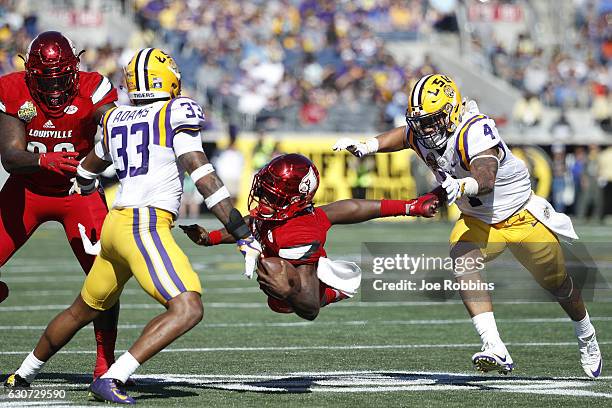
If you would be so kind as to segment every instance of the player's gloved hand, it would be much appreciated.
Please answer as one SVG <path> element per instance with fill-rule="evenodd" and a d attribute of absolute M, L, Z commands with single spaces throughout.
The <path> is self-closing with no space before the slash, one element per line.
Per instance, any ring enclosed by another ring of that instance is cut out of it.
<path fill-rule="evenodd" d="M 242 239 L 239 239 L 236 243 L 240 252 L 242 253 L 245 258 L 245 271 L 244 275 L 249 279 L 251 279 L 255 270 L 257 266 L 257 262 L 262 252 L 262 248 L 260 244 L 253 236 L 252 234 L 247 237 Z"/>
<path fill-rule="evenodd" d="M 209 232 L 201 226 L 196 224 L 190 225 L 178 225 L 183 231 L 192 241 L 198 245 L 207 246 L 212 246 L 213 244 L 210 238 Z"/>
<path fill-rule="evenodd" d="M 89 180 L 88 179 L 89 183 L 83 184 L 82 183 L 85 179 L 81 180 L 78 176 L 71 179 L 72 185 L 69 191 L 69 195 L 76 194 L 82 195 L 84 196 L 89 195 L 96 191 L 99 186 L 99 180 L 97 179 L 93 180 Z"/>
<path fill-rule="evenodd" d="M 96 256 L 100 253 L 101 249 L 101 244 L 99 240 L 96 244 L 93 244 L 87 234 L 86 228 L 82 224 L 78 223 L 78 227 L 79 231 L 82 241 L 85 253 Z"/>
<path fill-rule="evenodd" d="M 479 189 L 477 181 L 471 177 L 467 177 L 459 179 L 454 178 L 448 174 L 446 174 L 446 177 L 442 183 L 442 187 L 446 192 L 448 205 L 452 204 L 458 199 L 464 196 L 473 196 L 477 195 Z"/>
<path fill-rule="evenodd" d="M 438 197 L 432 193 L 428 193 L 424 195 L 419 197 L 413 201 L 410 205 L 408 209 L 408 215 L 415 216 L 420 216 L 428 218 L 434 217 L 437 212 L 439 201 Z"/>
<path fill-rule="evenodd" d="M 336 151 L 346 150 L 355 156 L 360 158 L 366 155 L 376 153 L 379 147 L 378 141 L 376 138 L 372 138 L 368 139 L 365 143 L 359 142 L 353 139 L 344 137 L 339 139 L 332 148 L 335 152 Z"/>
<path fill-rule="evenodd" d="M 79 162 L 76 158 L 80 154 L 77 152 L 65 152 L 55 152 L 41 153 L 39 156 L 39 164 L 40 168 L 48 170 L 64 176 L 74 175 L 76 173 Z"/>
<path fill-rule="evenodd" d="M 446 177 L 442 183 L 442 188 L 446 191 L 447 199 L 447 203 L 449 206 L 453 204 L 456 200 L 456 199 L 461 197 L 460 186 L 458 180 L 447 174 Z"/>

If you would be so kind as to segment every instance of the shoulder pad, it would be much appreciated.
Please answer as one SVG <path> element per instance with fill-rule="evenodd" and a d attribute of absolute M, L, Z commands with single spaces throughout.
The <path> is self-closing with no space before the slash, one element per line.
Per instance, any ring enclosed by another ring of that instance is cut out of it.
<path fill-rule="evenodd" d="M 203 128 L 205 121 L 204 113 L 199 104 L 192 99 L 187 97 L 178 97 L 169 102 L 166 107 L 166 123 L 169 123 L 171 131 L 174 134 L 184 131 L 198 132 Z"/>
<path fill-rule="evenodd" d="M 472 117 L 463 124 L 458 133 L 455 147 L 459 157 L 461 166 L 465 170 L 470 170 L 470 162 L 473 156 L 486 150 L 498 145 L 501 141 L 499 134 L 494 121 L 485 115 L 479 114 Z"/>

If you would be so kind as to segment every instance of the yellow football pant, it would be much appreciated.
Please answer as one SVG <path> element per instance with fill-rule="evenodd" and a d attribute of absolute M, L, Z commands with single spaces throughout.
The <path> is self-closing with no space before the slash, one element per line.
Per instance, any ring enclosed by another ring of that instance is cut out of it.
<path fill-rule="evenodd" d="M 499 255 L 508 247 L 516 258 L 532 275 L 539 284 L 546 289 L 553 290 L 558 289 L 567 277 L 563 253 L 556 235 L 540 222 L 527 210 L 522 210 L 506 220 L 496 224 L 490 225 L 474 217 L 462 215 L 456 223 L 451 233 L 450 240 L 451 248 L 458 242 L 469 242 L 480 249 L 486 261 L 490 261 Z"/>
<path fill-rule="evenodd" d="M 90 307 L 99 310 L 107 310 L 116 303 L 125 284 L 133 275 L 144 290 L 159 302 L 164 305 L 171 299 L 186 291 L 193 291 L 201 294 L 201 284 L 198 276 L 193 270 L 187 257 L 175 242 L 170 231 L 173 221 L 172 214 L 164 210 L 149 207 L 137 208 L 112 209 L 105 219 L 101 234 L 101 252 L 96 259 L 81 291 L 81 296 Z"/>

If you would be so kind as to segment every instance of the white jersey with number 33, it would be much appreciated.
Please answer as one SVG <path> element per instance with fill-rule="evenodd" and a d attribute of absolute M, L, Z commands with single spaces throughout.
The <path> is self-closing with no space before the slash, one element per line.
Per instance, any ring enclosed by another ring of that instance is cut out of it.
<path fill-rule="evenodd" d="M 462 197 L 455 202 L 463 214 L 475 217 L 488 224 L 493 224 L 503 221 L 511 216 L 527 202 L 531 194 L 531 185 L 528 169 L 522 161 L 515 157 L 500 137 L 494 121 L 486 116 L 480 113 L 475 102 L 471 101 L 466 104 L 466 111 L 462 117 L 462 121 L 448 141 L 445 149 L 441 151 L 425 148 L 412 134 L 409 129 L 407 136 L 410 145 L 436 175 L 437 181 L 442 182 L 444 172 L 448 173 L 457 178 L 472 176 L 471 169 L 473 159 L 477 154 L 497 146 L 500 153 L 500 161 L 493 192 L 475 197 Z"/>
<path fill-rule="evenodd" d="M 205 118 L 201 107 L 190 98 L 180 97 L 171 100 L 136 106 L 122 106 L 111 109 L 103 116 L 102 123 L 103 137 L 95 149 L 97 156 L 113 163 L 120 184 L 113 208 L 155 207 L 177 214 L 182 193 L 184 168 L 183 170 L 176 159 L 182 154 L 193 151 L 203 151 L 200 133 L 204 124 Z"/>

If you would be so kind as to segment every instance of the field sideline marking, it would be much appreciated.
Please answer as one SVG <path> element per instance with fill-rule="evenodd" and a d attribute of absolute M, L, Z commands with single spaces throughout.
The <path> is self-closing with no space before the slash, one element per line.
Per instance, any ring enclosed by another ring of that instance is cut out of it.
<path fill-rule="evenodd" d="M 197 327 L 206 328 L 247 328 L 251 327 L 255 328 L 268 327 L 306 327 L 333 326 L 358 326 L 370 324 L 377 325 L 435 325 L 458 324 L 471 324 L 471 320 L 467 319 L 414 319 L 412 320 L 360 320 L 332 321 L 312 322 L 308 321 L 290 322 L 247 322 L 225 323 L 202 323 Z M 496 319 L 496 323 L 561 323 L 566 324 L 570 322 L 570 318 L 531 318 L 505 319 Z M 0 330 L 44 330 L 47 326 L 39 325 L 7 325 L 0 326 Z M 143 324 L 120 324 L 117 329 L 141 329 L 146 326 Z M 612 317 L 598 317 L 592 316 L 590 321 L 612 321 Z"/>
<path fill-rule="evenodd" d="M 263 351 L 299 351 L 322 350 L 383 350 L 418 349 L 459 348 L 479 348 L 483 345 L 480 343 L 452 343 L 448 344 L 401 344 L 355 345 L 311 346 L 279 346 L 257 347 L 213 347 L 191 348 L 175 348 L 165 349 L 161 351 L 163 353 L 208 352 L 245 351 L 250 352 L 254 351 L 258 352 Z M 576 347 L 576 342 L 510 342 L 504 343 L 508 346 L 527 347 Z M 96 350 L 62 350 L 58 353 L 67 354 L 95 354 Z M 27 355 L 31 350 L 25 351 L 0 351 L 0 355 Z M 599 345 L 611 345 L 612 341 L 599 341 Z M 115 350 L 122 353 L 127 350 Z"/>

